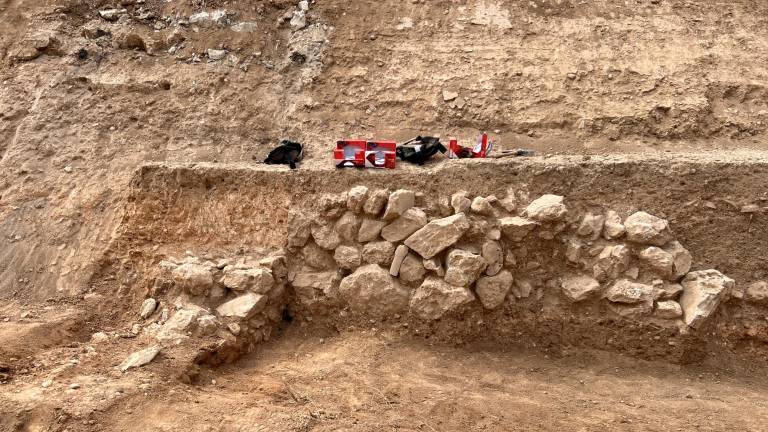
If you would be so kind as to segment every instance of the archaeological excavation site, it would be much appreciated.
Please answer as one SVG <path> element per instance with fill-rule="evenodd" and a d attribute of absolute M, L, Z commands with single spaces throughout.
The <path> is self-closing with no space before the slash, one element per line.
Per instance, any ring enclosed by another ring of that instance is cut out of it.
<path fill-rule="evenodd" d="M 719 2 L 700 0 L 389 0 L 349 2 L 334 0 L 0 0 L 0 431 L 739 431 L 768 431 L 768 3 L 758 0 Z"/>

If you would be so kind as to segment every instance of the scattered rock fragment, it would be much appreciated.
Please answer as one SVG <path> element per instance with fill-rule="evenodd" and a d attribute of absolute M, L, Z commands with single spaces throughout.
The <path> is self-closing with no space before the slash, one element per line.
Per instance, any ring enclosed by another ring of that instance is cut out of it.
<path fill-rule="evenodd" d="M 707 270 L 689 273 L 681 283 L 684 290 L 680 298 L 680 304 L 683 310 L 685 323 L 691 327 L 698 328 L 707 321 L 715 311 L 722 301 L 730 292 L 733 288 L 735 284 L 734 280 L 727 277 L 716 270 Z"/>
<path fill-rule="evenodd" d="M 413 207 L 415 203 L 415 194 L 413 191 L 405 190 L 397 190 L 390 195 L 386 209 L 382 218 L 387 221 L 391 221 L 396 219 L 403 215 L 405 212 Z"/>
<path fill-rule="evenodd" d="M 604 297 L 611 302 L 618 303 L 633 304 L 640 303 L 653 302 L 654 290 L 653 286 L 643 284 L 623 279 L 613 284 L 605 293 Z"/>
<path fill-rule="evenodd" d="M 104 19 L 108 21 L 117 21 L 121 15 L 128 13 L 126 9 L 117 9 L 113 8 L 111 9 L 105 9 L 99 11 L 99 15 Z"/>
<path fill-rule="evenodd" d="M 490 310 L 495 309 L 502 305 L 512 287 L 514 279 L 512 275 L 509 271 L 505 270 L 494 276 L 482 277 L 477 281 L 475 291 L 482 304 L 485 308 Z"/>
<path fill-rule="evenodd" d="M 219 315 L 223 317 L 230 317 L 247 319 L 264 309 L 267 301 L 267 297 L 262 295 L 251 292 L 250 292 L 235 298 L 219 306 L 216 310 Z"/>
<path fill-rule="evenodd" d="M 405 241 L 405 245 L 415 251 L 425 259 L 429 259 L 456 243 L 469 229 L 470 225 L 468 219 L 462 212 L 455 215 L 440 219 L 433 220 L 412 235 Z"/>
<path fill-rule="evenodd" d="M 234 266 L 228 266 L 224 269 L 221 283 L 228 288 L 237 291 L 245 291 L 250 290 L 256 293 L 264 294 L 270 291 L 273 287 L 275 283 L 274 276 L 270 270 L 259 268 L 238 268 Z"/>
<path fill-rule="evenodd" d="M 459 249 L 455 249 L 448 254 L 445 281 L 452 285 L 460 287 L 467 287 L 476 281 L 485 269 L 487 265 L 485 260 L 479 255 Z"/>
<path fill-rule="evenodd" d="M 628 270 L 630 259 L 630 250 L 624 245 L 610 245 L 603 248 L 596 260 L 593 266 L 593 275 L 597 280 L 602 281 L 618 278 L 621 274 Z"/>
<path fill-rule="evenodd" d="M 561 285 L 563 293 L 568 299 L 574 302 L 579 302 L 587 300 L 597 295 L 601 290 L 600 283 L 595 279 L 587 275 L 570 275 L 563 278 Z"/>
<path fill-rule="evenodd" d="M 533 201 L 525 210 L 525 214 L 530 218 L 538 222 L 555 222 L 563 219 L 567 212 L 567 207 L 563 204 L 564 197 L 556 195 L 547 194 Z"/>
<path fill-rule="evenodd" d="M 143 350 L 137 351 L 129 355 L 119 367 L 120 371 L 124 372 L 132 368 L 137 368 L 145 365 L 151 362 L 159 354 L 161 350 L 160 346 L 153 346 Z"/>
<path fill-rule="evenodd" d="M 624 224 L 626 231 L 627 239 L 635 243 L 652 245 L 662 247 L 673 238 L 669 229 L 669 225 L 667 221 L 644 212 L 637 212 L 627 218 Z"/>
<path fill-rule="evenodd" d="M 428 221 L 428 217 L 423 210 L 416 208 L 409 208 L 403 214 L 381 230 L 381 236 L 387 241 L 395 243 L 401 242 L 426 225 Z"/>
<path fill-rule="evenodd" d="M 677 241 L 673 241 L 664 246 L 664 251 L 670 254 L 673 260 L 673 277 L 678 280 L 686 275 L 691 269 L 693 258 L 689 251 L 685 248 Z"/>
<path fill-rule="evenodd" d="M 402 312 L 408 307 L 409 290 L 405 288 L 383 268 L 375 264 L 370 264 L 359 268 L 352 274 L 343 279 L 339 287 L 339 293 L 353 311 L 366 313 L 374 317 L 382 317 Z"/>
<path fill-rule="evenodd" d="M 360 266 L 361 262 L 361 254 L 358 248 L 350 246 L 340 246 L 335 250 L 334 259 L 340 268 L 348 270 L 353 270 Z"/>
<path fill-rule="evenodd" d="M 639 254 L 639 258 L 654 271 L 661 276 L 666 277 L 672 276 L 674 268 L 674 259 L 671 254 L 657 247 L 653 246 L 642 250 Z"/>
<path fill-rule="evenodd" d="M 359 229 L 357 238 L 358 242 L 362 243 L 374 241 L 378 239 L 384 226 L 388 224 L 384 221 L 374 220 L 368 219 L 364 219 L 361 224 Z"/>
<path fill-rule="evenodd" d="M 750 302 L 760 304 L 764 304 L 768 303 L 768 282 L 761 281 L 759 282 L 755 282 L 749 285 L 746 290 L 745 295 L 745 299 Z"/>
<path fill-rule="evenodd" d="M 622 223 L 622 220 L 618 213 L 610 209 L 606 214 L 604 223 L 603 234 L 604 238 L 608 240 L 612 240 L 617 239 L 623 236 L 626 232 L 625 227 Z"/>
<path fill-rule="evenodd" d="M 359 233 L 362 222 L 355 213 L 347 210 L 335 224 L 335 230 L 342 239 L 348 242 L 355 242 Z"/>
<path fill-rule="evenodd" d="M 407 283 L 412 284 L 417 282 L 421 282 L 424 278 L 426 271 L 422 263 L 422 259 L 418 257 L 413 253 L 408 253 L 401 265 L 399 271 L 399 276 L 401 280 Z"/>
<path fill-rule="evenodd" d="M 356 186 L 351 189 L 348 194 L 347 199 L 347 208 L 351 211 L 355 213 L 359 213 L 363 211 L 364 205 L 368 196 L 369 189 L 364 186 Z"/>
<path fill-rule="evenodd" d="M 442 277 L 445 275 L 445 271 L 440 260 L 437 258 L 432 258 L 430 259 L 423 259 L 423 265 L 427 270 L 435 272 L 437 276 Z"/>
<path fill-rule="evenodd" d="M 658 318 L 667 319 L 676 319 L 682 317 L 683 313 L 682 309 L 679 303 L 673 300 L 668 300 L 664 301 L 659 301 L 656 306 L 655 314 Z"/>
<path fill-rule="evenodd" d="M 172 270 L 172 278 L 180 288 L 193 295 L 203 295 L 209 291 L 213 285 L 213 276 L 209 268 L 200 264 L 190 263 L 183 263 Z"/>
<path fill-rule="evenodd" d="M 380 214 L 387 204 L 388 199 L 390 195 L 387 190 L 375 190 L 377 191 L 369 192 L 368 198 L 367 198 L 363 207 L 364 212 L 369 215 L 373 216 L 377 216 Z"/>
<path fill-rule="evenodd" d="M 341 238 L 334 225 L 331 224 L 327 225 L 313 225 L 311 229 L 311 234 L 317 245 L 326 250 L 333 251 L 341 244 Z"/>
<path fill-rule="evenodd" d="M 150 317 L 155 311 L 157 307 L 157 301 L 153 298 L 148 298 L 144 300 L 140 309 L 140 314 L 139 314 L 142 319 L 146 319 Z"/>
<path fill-rule="evenodd" d="M 470 207 L 473 212 L 480 215 L 491 216 L 495 215 L 495 210 L 493 207 L 494 202 L 498 201 L 494 195 L 490 197 L 476 197 L 472 202 Z"/>
<path fill-rule="evenodd" d="M 365 245 L 362 251 L 362 261 L 368 264 L 378 264 L 384 267 L 390 266 L 395 255 L 396 245 L 386 241 L 380 241 L 378 242 L 372 242 Z"/>
<path fill-rule="evenodd" d="M 466 213 L 470 210 L 472 202 L 468 197 L 468 193 L 465 191 L 459 191 L 461 192 L 454 193 L 451 197 L 451 204 L 456 214 L 461 213 Z"/>
<path fill-rule="evenodd" d="M 461 307 L 474 301 L 475 297 L 471 291 L 466 288 L 453 286 L 438 278 L 434 277 L 428 277 L 420 286 L 416 291 L 410 301 L 410 309 L 413 314 L 425 320 L 437 320 L 449 313 L 460 309 Z"/>
<path fill-rule="evenodd" d="M 400 268 L 402 264 L 409 252 L 408 246 L 404 245 L 399 245 L 396 250 L 390 267 L 389 274 L 395 277 L 399 275 Z"/>
<path fill-rule="evenodd" d="M 583 218 L 581 223 L 576 233 L 581 236 L 587 237 L 591 240 L 596 240 L 601 236 L 606 216 L 587 213 Z"/>
<path fill-rule="evenodd" d="M 535 229 L 539 225 L 537 222 L 530 219 L 515 216 L 511 217 L 503 218 L 499 220 L 502 233 L 508 238 L 514 242 L 518 242 L 522 240 Z"/>
<path fill-rule="evenodd" d="M 487 264 L 485 274 L 489 276 L 494 276 L 500 272 L 504 264 L 504 257 L 502 248 L 499 242 L 495 241 L 486 241 L 483 245 L 482 252 L 482 256 L 485 260 Z"/>

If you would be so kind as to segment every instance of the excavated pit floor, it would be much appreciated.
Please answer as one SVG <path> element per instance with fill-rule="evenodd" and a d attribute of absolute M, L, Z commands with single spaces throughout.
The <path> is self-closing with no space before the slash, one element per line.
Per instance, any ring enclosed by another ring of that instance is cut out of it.
<path fill-rule="evenodd" d="M 319 334 L 310 327 L 295 327 L 262 350 L 205 378 L 205 382 L 195 387 L 169 386 L 155 389 L 148 394 L 137 394 L 91 418 L 104 430 L 127 431 L 172 431 L 184 422 L 190 431 L 307 431 L 524 431 L 601 430 L 646 431 L 762 431 L 768 426 L 768 382 L 759 370 L 739 371 L 693 367 L 682 368 L 663 363 L 645 362 L 605 353 L 575 350 L 556 358 L 541 351 L 520 350 L 498 351 L 498 347 L 475 345 L 459 348 L 432 346 L 423 339 L 402 338 L 373 330 L 327 335 Z"/>

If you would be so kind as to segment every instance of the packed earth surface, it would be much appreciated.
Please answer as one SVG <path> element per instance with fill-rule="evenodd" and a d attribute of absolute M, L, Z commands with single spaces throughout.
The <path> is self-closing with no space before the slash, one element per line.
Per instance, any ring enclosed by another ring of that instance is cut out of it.
<path fill-rule="evenodd" d="M 449 0 L 315 1 L 0 0 L 0 431 L 603 431 L 768 431 L 768 32 L 768 3 L 763 1 L 645 0 Z M 495 143 L 491 158 L 455 160 L 438 153 L 422 167 L 399 161 L 395 170 L 337 169 L 332 161 L 336 140 L 347 138 L 405 141 L 421 134 L 470 145 L 485 131 Z M 304 158 L 295 169 L 261 163 L 283 138 L 304 144 Z"/>

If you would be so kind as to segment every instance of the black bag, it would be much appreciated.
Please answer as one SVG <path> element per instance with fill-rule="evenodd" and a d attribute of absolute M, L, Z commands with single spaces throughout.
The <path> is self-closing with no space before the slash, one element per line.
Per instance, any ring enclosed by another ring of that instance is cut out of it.
<path fill-rule="evenodd" d="M 303 156 L 303 146 L 299 143 L 287 140 L 282 140 L 279 146 L 271 151 L 263 163 L 270 164 L 285 164 L 289 165 L 291 169 L 296 169 L 296 163 L 302 160 Z"/>
<path fill-rule="evenodd" d="M 397 147 L 396 154 L 401 160 L 420 165 L 422 165 L 430 158 L 439 152 L 444 153 L 447 151 L 446 147 L 440 142 L 439 138 L 431 137 L 423 137 L 419 136 Z"/>

